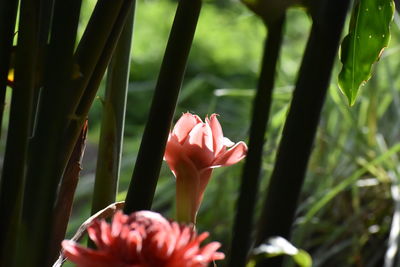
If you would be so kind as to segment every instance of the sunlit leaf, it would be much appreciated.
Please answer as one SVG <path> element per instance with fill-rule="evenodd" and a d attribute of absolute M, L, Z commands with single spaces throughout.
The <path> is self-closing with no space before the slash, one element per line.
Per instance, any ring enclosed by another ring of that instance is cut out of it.
<path fill-rule="evenodd" d="M 390 34 L 389 27 L 394 15 L 394 5 L 393 0 L 361 0 L 354 6 L 348 34 L 344 39 L 341 45 L 341 52 L 340 57 L 343 65 L 339 77 L 339 86 L 348 99 L 350 105 L 353 105 L 356 99 L 358 91 L 361 85 L 368 81 L 371 76 L 371 70 L 373 63 L 378 60 L 384 48 L 388 45 L 390 38 Z"/>
<path fill-rule="evenodd" d="M 268 239 L 267 243 L 261 245 L 253 250 L 253 255 L 252 260 L 248 263 L 247 267 L 255 266 L 257 261 L 266 258 L 279 256 L 286 255 L 291 256 L 296 263 L 301 267 L 312 267 L 312 259 L 310 255 L 305 251 L 297 248 L 285 239 L 281 237 L 273 237 Z"/>

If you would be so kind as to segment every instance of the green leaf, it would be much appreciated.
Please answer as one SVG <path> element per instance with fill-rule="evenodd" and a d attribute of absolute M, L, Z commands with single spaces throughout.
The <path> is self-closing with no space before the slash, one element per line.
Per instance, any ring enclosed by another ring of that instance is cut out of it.
<path fill-rule="evenodd" d="M 247 267 L 251 267 L 255 266 L 257 261 L 266 258 L 279 256 L 286 255 L 291 256 L 296 263 L 301 267 L 312 267 L 312 259 L 310 255 L 306 251 L 299 249 L 295 247 L 289 242 L 285 239 L 281 237 L 273 237 L 268 239 L 267 243 L 261 245 L 253 250 L 252 254 L 252 258 L 247 265 Z"/>
<path fill-rule="evenodd" d="M 340 57 L 343 65 L 339 77 L 339 87 L 347 97 L 350 105 L 354 104 L 360 86 L 369 80 L 371 76 L 371 70 L 373 63 L 378 60 L 384 48 L 388 45 L 390 38 L 390 32 L 389 27 L 394 15 L 394 4 L 393 0 L 360 0 L 354 7 L 352 15 L 348 34 L 344 39 L 341 45 L 341 52 Z"/>

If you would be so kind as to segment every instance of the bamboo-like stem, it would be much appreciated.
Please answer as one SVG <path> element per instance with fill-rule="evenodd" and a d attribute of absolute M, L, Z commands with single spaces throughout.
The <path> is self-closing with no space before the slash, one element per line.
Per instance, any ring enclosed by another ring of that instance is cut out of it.
<path fill-rule="evenodd" d="M 70 121 L 65 136 L 68 137 L 64 139 L 61 147 L 64 157 L 61 161 L 64 163 L 68 160 L 65 156 L 70 154 L 72 150 L 71 149 L 75 141 L 78 136 L 84 121 L 86 120 L 88 113 L 96 94 L 106 69 L 109 64 L 114 51 L 122 31 L 130 10 L 135 6 L 135 0 L 125 0 L 117 17 L 112 30 L 107 39 L 93 71 L 85 89 L 78 100 L 77 108 L 73 112 L 73 117 Z M 79 90 L 79 87 L 75 88 Z M 77 98 L 77 95 L 73 96 Z"/>
<path fill-rule="evenodd" d="M 39 22 L 38 41 L 38 50 L 37 75 L 35 83 L 34 91 L 33 96 L 33 104 L 32 113 L 35 114 L 37 113 L 40 89 L 43 85 L 44 73 L 45 68 L 47 51 L 48 47 L 50 30 L 53 14 L 54 4 L 55 0 L 40 0 Z M 32 136 L 34 131 L 35 119 L 31 119 L 31 128 Z"/>
<path fill-rule="evenodd" d="M 58 184 L 86 118 L 87 113 L 95 95 L 85 106 L 86 114 L 74 114 L 85 89 L 91 88 L 91 91 L 96 91 L 115 47 L 127 16 L 132 0 L 116 1 L 101 0 L 97 4 L 91 19 L 87 30 L 77 50 L 74 65 L 70 65 L 61 72 L 58 65 L 48 69 L 45 81 L 45 90 L 52 71 L 59 75 L 58 83 L 62 84 L 61 88 L 45 91 L 46 96 L 41 98 L 41 105 L 37 128 L 37 138 L 32 144 L 32 155 L 41 150 L 43 157 L 32 158 L 30 166 L 34 170 L 30 175 L 30 191 L 26 198 L 25 204 L 26 218 L 26 227 L 27 245 L 34 240 L 40 240 L 40 246 L 36 245 L 37 251 L 43 251 L 48 244 L 48 237 L 51 224 L 52 210 Z M 55 33 L 64 34 L 61 39 L 56 37 L 56 41 L 75 40 L 78 17 L 79 9 L 71 10 L 70 1 L 60 1 L 60 6 L 65 5 L 58 16 L 57 0 L 54 14 L 55 19 L 65 19 L 62 23 L 53 22 L 53 29 Z M 30 254 L 30 258 L 26 258 L 26 266 L 42 266 L 47 262 L 45 256 L 35 253 L 33 249 Z M 73 62 L 72 54 L 74 45 L 67 47 L 60 43 L 56 48 L 70 48 L 64 54 L 57 57 L 49 53 L 49 59 L 65 58 L 69 62 Z M 47 125 L 48 121 L 52 121 L 52 125 Z M 35 232 L 31 229 L 41 229 Z M 60 26 L 55 30 L 54 25 Z M 71 34 L 67 39 L 66 33 Z M 53 43 L 51 38 L 50 47 Z M 55 102 L 54 99 L 61 99 Z"/>
<path fill-rule="evenodd" d="M 161 67 L 151 107 L 132 177 L 125 203 L 124 212 L 128 213 L 139 210 L 146 209 L 150 209 L 159 175 L 165 148 L 178 96 L 183 79 L 189 54 L 202 4 L 201 0 L 180 0 L 171 31 L 163 61 Z"/>
<path fill-rule="evenodd" d="M 0 266 L 14 266 L 17 246 L 17 233 L 21 218 L 26 167 L 26 163 L 28 156 L 28 142 L 30 135 L 30 129 L 32 114 L 32 98 L 35 81 L 38 44 L 36 33 L 38 29 L 39 22 L 38 18 L 39 1 L 37 1 L 21 0 L 20 18 L 18 38 L 18 47 L 16 53 L 15 72 L 14 87 L 12 95 L 9 126 L 1 181 L 0 208 L 2 215 L 0 222 L 1 231 L 0 244 Z"/>
<path fill-rule="evenodd" d="M 242 174 L 240 193 L 237 206 L 237 211 L 233 231 L 233 236 L 229 260 L 229 266 L 245 266 L 248 252 L 251 245 L 251 241 L 253 221 L 255 205 L 258 192 L 259 178 L 261 169 L 263 149 L 265 140 L 265 133 L 268 123 L 274 85 L 276 69 L 282 43 L 283 34 L 284 16 L 275 21 L 268 24 L 268 36 L 265 44 L 261 70 L 256 95 L 253 104 L 252 120 L 250 129 L 249 148 Z"/>
<path fill-rule="evenodd" d="M 107 79 L 106 94 L 103 104 L 103 108 L 102 125 L 99 144 L 99 150 L 97 162 L 95 182 L 92 205 L 92 215 L 115 201 L 118 187 L 123 139 L 128 83 L 130 66 L 131 45 L 134 17 L 134 8 L 132 8 L 109 66 Z"/>
<path fill-rule="evenodd" d="M 73 114 L 77 110 L 83 96 L 88 90 L 89 84 L 93 79 L 93 74 L 98 66 L 99 63 L 108 43 L 113 30 L 116 29 L 115 25 L 121 12 L 128 12 L 125 10 L 127 2 L 131 4 L 132 0 L 118 0 L 112 1 L 103 0 L 98 1 L 85 31 L 75 53 L 75 59 L 79 67 L 79 71 L 82 77 L 74 86 L 74 93 L 72 97 L 72 103 L 70 112 Z M 86 118 L 82 118 L 80 125 L 84 122 Z M 104 72 L 99 77 L 102 79 Z M 97 88 L 93 91 L 97 92 Z"/>
<path fill-rule="evenodd" d="M 0 44 L 0 137 L 1 135 L 1 128 L 3 116 L 5 101 L 7 78 L 9 70 L 11 53 L 14 35 L 14 33 L 18 4 L 18 0 L 0 0 L 0 35 L 1 39 Z"/>
<path fill-rule="evenodd" d="M 80 11 L 81 0 L 73 0 L 69 1 L 55 1 L 54 14 L 46 64 L 44 86 L 41 95 L 41 105 L 38 110 L 38 118 L 36 130 L 30 145 L 27 181 L 25 192 L 23 220 L 23 227 L 20 233 L 20 239 L 23 244 L 20 248 L 25 257 L 20 257 L 20 266 L 46 266 L 47 256 L 43 251 L 47 251 L 50 238 L 53 206 L 56 198 L 56 191 L 61 175 L 55 176 L 53 170 L 57 167 L 56 163 L 59 143 L 62 138 L 62 133 L 66 107 L 69 105 L 68 98 L 71 81 L 73 65 L 73 54 Z"/>
<path fill-rule="evenodd" d="M 46 170 L 48 177 L 57 178 L 61 175 L 73 150 L 74 144 L 79 136 L 83 124 L 100 83 L 111 57 L 128 15 L 130 9 L 135 2 L 131 0 L 125 1 L 120 13 L 118 16 L 111 33 L 109 34 L 108 39 L 104 47 L 101 55 L 97 63 L 92 63 L 96 66 L 93 71 L 92 76 L 88 83 L 83 99 L 86 100 L 80 102 L 79 107 L 75 114 L 69 116 L 69 126 L 64 133 L 62 138 L 56 147 L 59 153 L 55 154 L 57 158 L 53 161 L 54 165 L 51 170 Z M 48 200 L 51 204 L 55 196 L 51 192 L 55 192 L 57 185 L 53 180 L 51 185 L 46 184 L 46 189 L 51 193 L 47 193 Z M 45 192 L 41 192 L 42 199 L 46 194 Z M 47 205 L 46 209 L 50 209 L 52 205 Z M 44 215 L 51 217 L 51 213 L 47 213 Z M 54 155 L 54 151 L 53 154 L 49 153 L 48 155 Z M 44 209 L 43 214 L 47 211 Z M 35 217 L 39 221 L 40 218 Z M 78 87 L 72 87 L 76 89 Z M 92 97 L 88 97 L 89 94 Z M 41 219 L 43 224 L 43 219 Z"/>
<path fill-rule="evenodd" d="M 125 0 L 123 4 L 117 17 L 111 32 L 105 44 L 102 52 L 97 62 L 83 94 L 80 99 L 77 107 L 74 113 L 81 119 L 86 116 L 89 110 L 97 92 L 99 86 L 104 75 L 105 71 L 109 64 L 120 37 L 126 21 L 130 13 L 131 9 L 134 9 L 136 1 L 134 0 Z"/>
<path fill-rule="evenodd" d="M 317 3 L 317 12 L 314 18 L 311 32 L 301 66 L 289 113 L 284 127 L 281 141 L 279 147 L 274 169 L 272 174 L 259 224 L 256 245 L 260 244 L 269 237 L 276 236 L 281 236 L 289 239 L 292 225 L 307 166 L 321 111 L 329 84 L 334 61 L 336 57 L 341 34 L 350 0 L 344 0 L 332 1 L 327 0 Z M 260 262 L 257 266 L 266 266 L 273 267 L 282 265 L 282 257 L 277 257 Z"/>
<path fill-rule="evenodd" d="M 83 123 L 86 119 L 90 108 L 95 97 L 105 71 L 110 62 L 113 53 L 124 26 L 126 20 L 129 14 L 129 12 L 135 5 L 135 0 L 128 0 L 124 2 L 113 28 L 104 47 L 103 51 L 92 73 L 92 75 L 76 109 L 74 113 L 74 117 L 70 120 L 69 125 L 67 129 L 62 143 L 60 146 L 60 150 L 64 152 L 60 156 L 62 157 L 59 162 L 60 166 L 64 166 L 68 160 L 67 156 L 71 154 L 74 143 L 78 137 L 82 127 Z"/>
<path fill-rule="evenodd" d="M 48 255 L 48 267 L 58 258 L 61 247 L 61 241 L 64 239 L 73 204 L 74 196 L 79 179 L 80 171 L 82 170 L 81 165 L 86 143 L 87 133 L 87 121 L 86 121 L 79 138 L 75 146 L 63 176 L 60 187 L 57 200 L 54 206 L 54 215 L 52 219 L 53 223 L 52 232 Z"/>

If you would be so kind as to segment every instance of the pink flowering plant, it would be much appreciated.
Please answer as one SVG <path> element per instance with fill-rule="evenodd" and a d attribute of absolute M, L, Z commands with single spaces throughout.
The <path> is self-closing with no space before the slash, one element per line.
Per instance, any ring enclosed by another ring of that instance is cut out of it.
<path fill-rule="evenodd" d="M 164 158 L 167 162 L 176 179 L 176 203 L 177 221 L 196 223 L 196 215 L 201 203 L 207 185 L 211 177 L 213 169 L 219 167 L 232 165 L 244 158 L 247 152 L 247 145 L 243 142 L 234 143 L 226 137 L 224 137 L 222 129 L 216 114 L 212 114 L 209 119 L 207 116 L 204 123 L 197 115 L 189 113 L 184 113 L 178 121 L 169 135 Z"/>
<path fill-rule="evenodd" d="M 80 267 L 103 266 L 129 267 L 172 266 L 206 266 L 225 257 L 218 242 L 205 242 L 209 233 L 197 233 L 196 219 L 214 169 L 236 164 L 248 156 L 241 174 L 241 186 L 231 192 L 237 199 L 232 232 L 231 244 L 224 244 L 229 252 L 227 266 L 246 266 L 253 246 L 259 246 L 262 257 L 269 253 L 271 246 L 260 246 L 271 235 L 290 236 L 309 162 L 318 126 L 346 17 L 350 0 L 282 1 L 243 0 L 250 9 L 260 16 L 268 34 L 263 53 L 259 80 L 255 89 L 251 120 L 241 121 L 249 131 L 249 149 L 243 141 L 233 142 L 225 136 L 216 113 L 203 119 L 193 113 L 185 112 L 171 128 L 175 111 L 190 107 L 178 107 L 178 99 L 184 80 L 189 57 L 204 0 L 181 0 L 169 6 L 176 11 L 148 110 L 144 110 L 135 103 L 127 103 L 131 56 L 132 38 L 137 0 L 98 0 L 94 1 L 68 0 L 31 1 L 27 0 L 0 0 L 0 124 L 4 130 L 1 143 L 4 150 L 0 157 L 1 172 L 0 183 L 0 266 L 15 267 L 36 267 L 61 266 L 65 257 Z M 354 81 L 351 70 L 370 70 L 390 38 L 389 25 L 395 9 L 394 0 L 377 1 L 369 0 L 353 4 L 354 23 L 349 24 L 349 34 L 341 46 L 343 69 L 339 82 L 351 105 L 355 103 L 359 85 L 372 75 L 368 71 Z M 303 5 L 313 21 L 307 44 L 282 131 L 269 131 L 267 127 L 275 88 L 275 78 L 285 31 L 286 11 L 292 5 Z M 84 247 L 77 239 L 65 240 L 73 206 L 78 198 L 75 194 L 79 181 L 88 129 L 92 122 L 89 113 L 102 83 L 105 87 L 100 93 L 102 114 L 99 134 L 95 175 L 91 205 L 91 216 L 76 232 L 80 237 L 87 232 L 94 246 Z M 123 205 L 117 205 L 127 107 L 136 109 L 128 111 L 148 115 L 130 179 Z M 149 210 L 158 209 L 153 204 L 161 168 L 164 160 L 176 178 L 176 200 L 164 196 L 163 204 L 176 203 L 176 217 L 173 221 Z M 279 145 L 269 154 L 276 155 L 267 187 L 259 191 L 263 167 L 264 147 L 266 133 L 279 132 Z M 249 113 L 243 105 L 233 107 L 244 117 Z M 264 202 L 259 206 L 258 191 L 265 192 Z M 370 62 L 355 60 L 354 51 L 361 58 L 370 57 Z M 235 86 L 251 80 L 248 76 L 243 82 L 225 81 Z M 209 100 L 208 94 L 199 94 L 202 102 Z M 230 42 L 216 42 L 225 50 Z M 398 152 L 397 148 L 385 153 L 385 157 Z M 111 213 L 104 213 L 109 205 L 115 206 Z M 200 49 L 194 54 L 202 56 L 207 49 Z M 295 255 L 291 246 L 284 254 Z M 236 77 L 235 71 L 226 77 Z M 107 81 L 103 83 L 103 76 L 107 73 Z M 256 225 L 254 215 L 260 215 Z M 312 209 L 306 217 L 311 218 Z M 132 97 L 134 101 L 143 97 Z M 89 17 L 81 15 L 90 12 Z"/>
<path fill-rule="evenodd" d="M 224 259 L 225 255 L 217 251 L 220 246 L 219 242 L 212 242 L 205 245 L 200 244 L 209 236 L 208 232 L 197 234 L 194 226 L 197 212 L 200 206 L 206 188 L 214 168 L 235 164 L 245 157 L 247 152 L 247 145 L 243 142 L 234 143 L 224 136 L 216 114 L 213 114 L 203 122 L 198 116 L 190 113 L 184 113 L 180 118 L 169 135 L 164 157 L 176 178 L 176 191 L 177 221 L 169 221 L 159 214 L 151 211 L 139 211 L 126 215 L 119 211 L 115 213 L 111 223 L 98 219 L 95 214 L 87 229 L 88 236 L 95 243 L 95 248 L 87 248 L 81 245 L 75 240 L 64 240 L 62 244 L 63 252 L 58 262 L 62 262 L 63 257 L 77 264 L 78 267 L 107 267 L 111 266 L 124 267 L 149 267 L 153 266 L 166 267 L 201 267 L 215 261 Z"/>
<path fill-rule="evenodd" d="M 94 241 L 97 249 L 85 248 L 73 241 L 67 240 L 62 242 L 65 256 L 79 267 L 148 267 L 152 266 L 167 267 L 198 267 L 207 266 L 210 262 L 223 259 L 225 254 L 216 251 L 221 245 L 217 242 L 212 242 L 203 246 L 199 245 L 209 236 L 207 232 L 197 235 L 195 231 L 192 227 L 167 220 L 159 214 L 151 211 L 141 211 L 135 212 L 129 215 L 124 215 L 120 210 L 114 215 L 111 225 L 104 220 L 95 220 L 87 229 L 90 239 Z"/>

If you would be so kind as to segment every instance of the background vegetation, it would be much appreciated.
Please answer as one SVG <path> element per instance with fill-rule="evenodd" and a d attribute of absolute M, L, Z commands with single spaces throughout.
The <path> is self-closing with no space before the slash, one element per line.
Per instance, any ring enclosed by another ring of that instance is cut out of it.
<path fill-rule="evenodd" d="M 375 67 L 374 78 L 362 90 L 361 96 L 353 107 L 349 107 L 347 101 L 337 87 L 337 75 L 340 65 L 338 59 L 325 105 L 294 228 L 294 244 L 311 253 L 315 266 L 382 266 L 383 259 L 394 213 L 400 213 L 396 208 L 396 195 L 400 174 L 398 154 L 388 154 L 394 150 L 399 151 L 400 103 L 400 60 L 400 18 L 396 15 L 392 28 L 392 39 L 389 47 Z M 182 112 L 190 111 L 203 116 L 217 112 L 226 135 L 234 141 L 247 140 L 252 101 L 259 71 L 263 43 L 266 35 L 265 28 L 261 21 L 238 1 L 206 1 L 200 17 L 176 114 L 178 118 Z M 149 108 L 152 95 L 176 7 L 176 2 L 164 0 L 139 0 L 137 4 L 135 24 L 121 175 L 118 200 L 124 199 Z M 311 20 L 303 9 L 291 9 L 288 14 L 282 51 L 278 71 L 270 122 L 267 132 L 260 191 L 262 197 L 272 170 L 274 158 L 298 69 L 311 25 Z M 232 225 L 240 180 L 241 164 L 215 170 L 205 196 L 198 218 L 199 231 L 209 231 L 213 239 L 221 242 L 225 251 L 230 243 Z M 89 214 L 102 109 L 102 90 L 91 110 L 89 121 L 89 136 L 83 164 L 84 169 L 76 195 L 72 218 L 67 237 L 71 235 Z M 152 208 L 169 217 L 174 216 L 174 177 L 164 164 Z M 84 1 L 82 12 L 82 26 L 86 24 L 95 1 Z"/>

